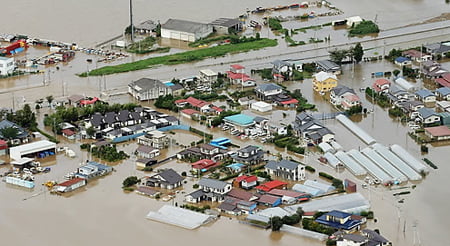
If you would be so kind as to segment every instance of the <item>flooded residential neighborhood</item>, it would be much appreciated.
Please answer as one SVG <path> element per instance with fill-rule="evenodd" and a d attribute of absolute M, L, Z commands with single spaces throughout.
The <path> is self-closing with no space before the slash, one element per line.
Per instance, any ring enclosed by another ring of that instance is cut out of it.
<path fill-rule="evenodd" d="M 447 177 L 450 172 L 447 162 L 450 138 L 450 4 L 446 0 L 402 1 L 355 1 L 345 0 L 297 2 L 286 0 L 276 1 L 216 2 L 197 0 L 189 2 L 137 0 L 113 3 L 106 1 L 68 3 L 44 0 L 37 3 L 12 2 L 1 18 L 6 25 L 0 27 L 0 196 L 0 232 L 6 245 L 36 245 L 119 245 L 133 243 L 207 245 L 249 244 L 254 245 L 446 245 L 449 227 Z M 359 25 L 367 25 L 361 33 L 351 34 Z"/>

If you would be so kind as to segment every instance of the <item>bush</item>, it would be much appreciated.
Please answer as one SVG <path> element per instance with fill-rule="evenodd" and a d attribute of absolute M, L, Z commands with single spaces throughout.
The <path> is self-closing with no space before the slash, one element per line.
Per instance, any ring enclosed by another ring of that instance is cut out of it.
<path fill-rule="evenodd" d="M 438 169 L 438 167 L 431 161 L 427 158 L 422 159 L 424 160 L 424 162 L 428 164 L 428 165 L 434 169 Z"/>
<path fill-rule="evenodd" d="M 363 20 L 365 21 L 363 21 L 350 29 L 349 34 L 349 36 L 363 35 L 368 34 L 375 33 L 379 33 L 380 30 L 379 29 L 376 23 L 373 22 L 369 20 L 370 21 Z"/>
<path fill-rule="evenodd" d="M 425 145 L 421 145 L 421 152 L 428 153 L 428 147 Z"/>
<path fill-rule="evenodd" d="M 335 178 L 333 176 L 328 174 L 324 172 L 319 172 L 319 176 L 323 177 L 329 180 L 330 181 L 331 181 Z"/>
<path fill-rule="evenodd" d="M 131 176 L 129 177 L 128 177 L 124 180 L 122 184 L 123 184 L 123 187 L 128 187 L 132 186 L 136 184 L 140 181 L 136 176 Z"/>
<path fill-rule="evenodd" d="M 198 184 L 194 184 L 193 187 L 194 189 L 198 189 L 199 187 L 199 185 Z"/>
<path fill-rule="evenodd" d="M 148 166 L 147 166 L 143 168 L 143 171 L 148 172 L 152 172 L 153 170 L 153 168 Z"/>
<path fill-rule="evenodd" d="M 279 217 L 277 216 L 270 218 L 270 222 L 272 230 L 273 231 L 279 231 L 283 224 L 283 220 Z"/>
<path fill-rule="evenodd" d="M 306 166 L 305 169 L 310 172 L 314 173 L 316 171 L 315 168 L 314 168 L 310 166 Z"/>

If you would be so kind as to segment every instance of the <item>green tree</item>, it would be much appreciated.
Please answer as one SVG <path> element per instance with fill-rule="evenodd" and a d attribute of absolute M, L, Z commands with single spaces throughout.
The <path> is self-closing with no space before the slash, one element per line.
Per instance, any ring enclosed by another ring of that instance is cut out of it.
<path fill-rule="evenodd" d="M 330 59 L 334 62 L 340 65 L 344 59 L 348 57 L 349 51 L 350 50 L 337 50 L 337 49 L 333 51 L 329 51 Z"/>
<path fill-rule="evenodd" d="M 393 72 L 394 76 L 397 77 L 400 73 L 401 71 L 397 69 L 396 68 Z"/>
<path fill-rule="evenodd" d="M 283 224 L 283 220 L 278 216 L 274 216 L 276 217 L 272 217 L 270 220 L 272 231 L 279 231 Z"/>
<path fill-rule="evenodd" d="M 355 46 L 355 47 L 352 48 L 352 52 L 353 60 L 358 63 L 361 61 L 364 53 L 362 45 L 358 42 Z"/>
<path fill-rule="evenodd" d="M 4 127 L 6 128 L 0 129 L 1 136 L 2 134 L 3 138 L 5 138 L 9 140 L 15 139 L 18 135 L 19 132 L 17 128 L 13 127 Z"/>
<path fill-rule="evenodd" d="M 124 180 L 122 184 L 123 184 L 123 187 L 129 187 L 134 185 L 138 183 L 139 181 L 139 179 L 135 176 L 132 176 L 128 177 Z"/>
<path fill-rule="evenodd" d="M 93 127 L 90 127 L 86 129 L 86 132 L 88 136 L 93 136 L 94 135 L 96 131 Z"/>
<path fill-rule="evenodd" d="M 17 111 L 15 116 L 13 116 L 13 121 L 20 125 L 21 126 L 27 128 L 32 128 L 37 126 L 36 118 L 34 113 L 31 110 L 31 108 L 29 104 L 25 104 L 22 110 L 19 110 Z"/>

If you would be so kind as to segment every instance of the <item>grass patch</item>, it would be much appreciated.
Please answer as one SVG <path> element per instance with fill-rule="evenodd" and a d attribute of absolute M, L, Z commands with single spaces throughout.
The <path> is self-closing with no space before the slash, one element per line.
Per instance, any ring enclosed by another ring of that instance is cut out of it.
<path fill-rule="evenodd" d="M 127 47 L 127 52 L 134 53 L 139 53 L 144 50 L 151 50 L 151 49 L 156 42 L 156 39 L 157 38 L 149 36 L 151 37 L 146 37 L 146 38 L 140 41 L 136 42 L 132 44 Z"/>
<path fill-rule="evenodd" d="M 170 51 L 170 48 L 168 47 L 160 47 L 153 49 L 139 50 L 132 53 L 140 54 L 144 54 L 157 53 L 165 53 Z"/>
<path fill-rule="evenodd" d="M 369 20 L 369 21 L 363 20 L 365 21 L 363 21 L 357 25 L 351 28 L 349 32 L 349 36 L 351 37 L 359 35 L 363 35 L 375 33 L 379 33 L 380 32 L 379 28 L 377 24 Z"/>
<path fill-rule="evenodd" d="M 78 74 L 80 77 L 97 76 L 113 74 L 145 69 L 155 65 L 172 65 L 203 60 L 203 59 L 223 56 L 230 53 L 248 52 L 247 51 L 260 49 L 277 45 L 277 41 L 270 39 L 261 39 L 253 41 L 242 43 L 223 45 L 196 50 L 188 51 L 176 54 L 169 55 L 150 58 L 134 62 L 111 66 L 107 66 L 90 71 L 89 74 L 85 73 Z"/>

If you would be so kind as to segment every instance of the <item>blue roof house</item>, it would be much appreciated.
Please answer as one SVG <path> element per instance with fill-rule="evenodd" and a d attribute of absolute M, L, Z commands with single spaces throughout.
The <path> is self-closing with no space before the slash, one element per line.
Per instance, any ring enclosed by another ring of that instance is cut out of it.
<path fill-rule="evenodd" d="M 415 94 L 415 98 L 418 100 L 422 101 L 424 103 L 432 103 L 436 101 L 436 95 L 434 94 L 430 91 L 426 89 L 420 89 L 422 90 L 418 90 Z"/>
<path fill-rule="evenodd" d="M 410 66 L 412 63 L 412 61 L 408 58 L 400 56 L 401 57 L 397 57 L 394 61 L 395 64 L 399 66 Z"/>
<path fill-rule="evenodd" d="M 245 129 L 250 127 L 254 125 L 255 124 L 254 119 L 254 117 L 243 114 L 235 114 L 237 115 L 228 116 L 224 118 L 224 122 L 225 124 L 230 126 L 236 130 L 239 130 L 240 132 L 244 132 Z"/>
<path fill-rule="evenodd" d="M 332 228 L 338 230 L 342 230 L 348 232 L 353 232 L 359 230 L 361 225 L 363 222 L 360 220 L 353 219 L 351 218 L 352 214 L 336 210 L 334 210 L 324 214 L 315 220 L 317 222 L 321 224 Z"/>
<path fill-rule="evenodd" d="M 439 99 L 443 100 L 450 101 L 450 88 L 448 87 L 441 87 L 436 90 L 436 95 Z"/>
<path fill-rule="evenodd" d="M 424 126 L 428 126 L 439 122 L 440 124 L 441 119 L 439 114 L 434 111 L 433 109 L 427 108 L 423 107 L 425 108 L 420 108 L 418 111 L 418 118 L 420 121 Z"/>

